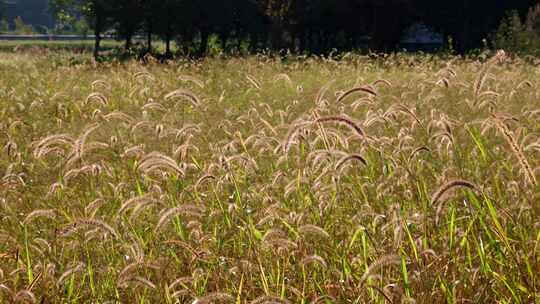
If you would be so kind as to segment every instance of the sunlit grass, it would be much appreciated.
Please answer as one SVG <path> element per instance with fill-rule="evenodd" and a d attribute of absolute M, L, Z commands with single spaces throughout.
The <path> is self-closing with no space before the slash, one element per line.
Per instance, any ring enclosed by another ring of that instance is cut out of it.
<path fill-rule="evenodd" d="M 93 64 L 86 54 L 74 61 L 71 53 L 59 52 L 51 55 L 0 53 L 0 176 L 0 299 L 4 302 L 84 302 L 229 303 L 534 303 L 540 296 L 540 188 L 537 183 L 540 161 L 539 67 L 500 55 L 491 61 L 406 55 L 370 58 L 350 54 L 341 60 L 310 58 L 270 58 L 265 56 L 142 64 L 138 62 Z"/>

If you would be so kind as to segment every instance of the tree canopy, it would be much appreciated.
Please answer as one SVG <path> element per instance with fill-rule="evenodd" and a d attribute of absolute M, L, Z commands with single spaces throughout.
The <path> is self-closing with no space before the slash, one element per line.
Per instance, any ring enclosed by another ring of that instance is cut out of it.
<path fill-rule="evenodd" d="M 210 0 L 50 0 L 50 12 L 80 12 L 86 19 L 99 39 L 103 32 L 110 31 L 120 39 L 124 39 L 126 48 L 131 48 L 133 37 L 145 37 L 148 52 L 152 50 L 151 40 L 158 37 L 164 40 L 167 46 L 166 54 L 170 55 L 170 41 L 176 41 L 182 51 L 203 56 L 208 50 L 208 42 L 211 37 L 217 37 L 217 41 L 226 50 L 233 50 L 243 47 L 250 50 L 267 49 L 288 49 L 294 52 L 327 53 L 333 50 L 347 50 L 364 48 L 376 51 L 388 51 L 396 48 L 405 28 L 415 23 L 421 22 L 441 33 L 445 37 L 452 37 L 458 51 L 463 51 L 477 47 L 496 29 L 509 10 L 517 10 L 524 19 L 528 9 L 539 0 L 467 0 L 445 1 L 418 0 Z M 43 3 L 44 0 L 18 0 L 22 2 Z"/>
<path fill-rule="evenodd" d="M 0 19 L 8 19 L 12 21 L 18 17 L 28 23 L 33 24 L 35 28 L 44 27 L 52 27 L 54 22 L 54 16 L 49 9 L 49 0 L 0 0 Z"/>

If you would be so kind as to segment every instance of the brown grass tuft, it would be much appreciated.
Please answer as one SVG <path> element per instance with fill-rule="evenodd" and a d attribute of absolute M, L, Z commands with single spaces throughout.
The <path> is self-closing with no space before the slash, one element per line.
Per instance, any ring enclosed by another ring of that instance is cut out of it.
<path fill-rule="evenodd" d="M 528 184 L 535 185 L 537 184 L 536 176 L 525 155 L 514 134 L 501 119 L 494 115 L 491 116 L 495 122 L 497 129 L 503 136 L 506 140 L 517 159 L 525 175 L 526 181 Z"/>
<path fill-rule="evenodd" d="M 90 218 L 81 218 L 66 226 L 57 233 L 61 236 L 68 236 L 80 229 L 84 227 L 92 227 L 100 229 L 102 231 L 111 235 L 115 238 L 118 238 L 118 233 L 109 225 L 103 221 L 98 220 Z"/>
<path fill-rule="evenodd" d="M 378 95 L 374 88 L 367 86 L 362 86 L 360 87 L 356 87 L 344 92 L 345 93 L 341 94 L 337 100 L 337 102 L 341 102 L 342 101 L 346 98 L 354 93 L 358 92 L 362 92 L 367 93 L 373 96 L 377 96 Z"/>
<path fill-rule="evenodd" d="M 219 292 L 215 292 L 207 295 L 203 297 L 199 298 L 192 302 L 192 304 L 207 304 L 223 302 L 234 302 L 234 297 L 226 293 Z"/>
<path fill-rule="evenodd" d="M 188 90 L 184 89 L 179 89 L 165 95 L 165 100 L 171 100 L 177 98 L 185 98 L 195 106 L 198 106 L 202 104 L 201 100 L 192 92 Z"/>
<path fill-rule="evenodd" d="M 359 286 L 362 286 L 371 275 L 380 268 L 389 265 L 397 265 L 401 264 L 401 257 L 398 255 L 388 255 L 380 258 L 371 264 L 370 265 L 366 271 L 361 277 L 359 282 Z"/>
<path fill-rule="evenodd" d="M 439 201 L 446 192 L 454 188 L 459 187 L 464 187 L 468 188 L 472 190 L 477 190 L 478 188 L 476 185 L 470 182 L 465 180 L 461 180 L 457 179 L 458 180 L 453 180 L 446 183 L 440 187 L 437 191 L 433 193 L 430 203 L 434 205 Z"/>
<path fill-rule="evenodd" d="M 342 168 L 347 162 L 354 160 L 358 161 L 364 165 L 365 166 L 367 166 L 367 162 L 364 157 L 363 157 L 359 154 L 351 154 L 343 157 L 336 163 L 335 169 L 338 170 Z"/>
<path fill-rule="evenodd" d="M 330 239 L 330 234 L 322 228 L 315 225 L 307 224 L 309 225 L 304 225 L 298 228 L 299 233 L 305 236 L 315 236 L 320 238 L 329 239 Z"/>
<path fill-rule="evenodd" d="M 343 116 L 329 116 L 325 117 L 319 118 L 314 122 L 316 123 L 335 122 L 346 125 L 348 127 L 361 137 L 365 137 L 365 133 L 358 123 L 357 123 L 350 118 Z"/>

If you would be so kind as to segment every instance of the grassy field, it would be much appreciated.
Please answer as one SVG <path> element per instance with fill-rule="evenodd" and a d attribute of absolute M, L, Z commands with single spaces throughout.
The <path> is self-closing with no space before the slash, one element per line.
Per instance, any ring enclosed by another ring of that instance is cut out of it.
<path fill-rule="evenodd" d="M 307 58 L 274 59 L 262 56 L 243 58 L 142 64 L 135 62 L 94 64 L 86 57 L 74 64 L 70 53 L 30 54 L 0 53 L 0 244 L 0 302 L 72 303 L 540 303 L 540 67 L 500 54 L 479 59 L 441 58 L 424 55 L 398 55 L 373 58 L 349 55 L 340 60 Z"/>
<path fill-rule="evenodd" d="M 32 51 L 37 52 L 56 52 L 67 51 L 75 53 L 83 53 L 92 52 L 94 45 L 94 41 L 87 40 L 73 41 L 43 41 L 21 40 L 15 40 L 9 41 L 0 41 L 0 53 L 6 53 L 13 52 L 15 53 Z M 104 40 L 102 43 L 102 49 L 106 51 L 113 49 L 113 48 L 121 46 L 121 43 L 113 40 Z"/>

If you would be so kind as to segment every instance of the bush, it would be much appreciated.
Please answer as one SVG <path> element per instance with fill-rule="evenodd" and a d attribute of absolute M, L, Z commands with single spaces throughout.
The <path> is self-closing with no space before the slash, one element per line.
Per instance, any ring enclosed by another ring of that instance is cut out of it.
<path fill-rule="evenodd" d="M 9 32 L 9 25 L 8 21 L 4 18 L 0 20 L 0 33 L 5 33 Z"/>
<path fill-rule="evenodd" d="M 34 33 L 32 26 L 24 23 L 23 19 L 19 16 L 14 20 L 15 28 L 15 32 L 18 34 L 30 35 Z"/>
<path fill-rule="evenodd" d="M 530 9 L 527 16 L 526 23 L 526 30 L 531 33 L 535 35 L 536 35 L 536 39 L 540 37 L 540 3 Z"/>
<path fill-rule="evenodd" d="M 492 35 L 491 39 L 493 47 L 497 49 L 503 49 L 511 53 L 523 55 L 540 55 L 540 3 L 530 9 L 527 15 L 525 22 L 522 21 L 517 11 L 510 11 L 502 21 L 496 32 Z"/>
<path fill-rule="evenodd" d="M 73 27 L 74 33 L 81 36 L 86 37 L 89 35 L 91 29 L 90 28 L 90 27 L 84 18 L 81 18 L 74 22 Z"/>

